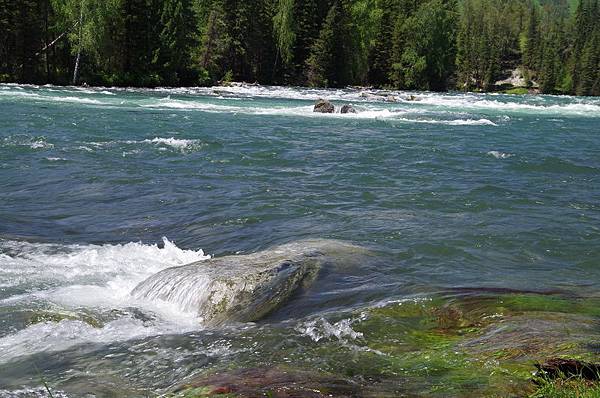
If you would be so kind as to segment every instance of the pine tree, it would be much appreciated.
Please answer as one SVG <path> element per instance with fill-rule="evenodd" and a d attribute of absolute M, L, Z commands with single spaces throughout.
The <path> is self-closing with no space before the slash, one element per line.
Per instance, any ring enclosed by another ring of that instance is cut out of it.
<path fill-rule="evenodd" d="M 199 61 L 200 71 L 199 82 L 202 84 L 211 84 L 215 82 L 223 76 L 222 65 L 224 57 L 229 49 L 230 37 L 228 36 L 223 5 L 220 0 L 216 0 L 209 4 L 206 9 L 198 12 L 197 14 L 203 14 L 203 20 L 200 21 L 201 36 L 200 57 Z"/>
<path fill-rule="evenodd" d="M 529 68 L 534 70 L 538 68 L 537 62 L 539 45 L 540 45 L 538 14 L 535 4 L 531 4 L 529 17 L 527 25 L 526 40 L 526 47 L 523 56 L 523 64 Z"/>
<path fill-rule="evenodd" d="M 196 41 L 194 21 L 195 17 L 190 0 L 164 0 L 161 16 L 161 23 L 162 29 L 159 36 L 160 44 L 155 53 L 154 59 L 162 73 L 163 77 L 163 81 L 170 85 L 184 84 L 188 84 L 192 83 L 193 78 L 190 72 L 191 51 L 195 47 Z"/>
<path fill-rule="evenodd" d="M 448 80 L 453 71 L 455 56 L 455 27 L 456 3 L 452 1 L 432 0 L 422 4 L 411 16 L 406 19 L 402 27 L 403 36 L 406 43 L 398 63 L 394 64 L 396 83 L 402 88 L 430 90 L 428 89 L 441 90 L 447 87 Z"/>
<path fill-rule="evenodd" d="M 320 6 L 327 4 L 329 1 L 305 0 L 301 1 L 295 1 L 294 13 L 293 18 L 295 22 L 295 31 L 296 37 L 293 52 L 293 66 L 288 69 L 292 80 L 295 84 L 307 84 L 306 64 L 308 59 L 311 54 L 311 50 L 315 44 L 319 36 L 322 24 L 325 19 L 321 14 Z M 328 7 L 325 13 L 329 11 Z"/>
<path fill-rule="evenodd" d="M 16 75 L 16 43 L 18 34 L 17 29 L 18 10 L 17 5 L 17 0 L 0 0 L 0 81 L 10 81 L 12 77 Z"/>
<path fill-rule="evenodd" d="M 331 84 L 332 76 L 331 70 L 333 66 L 334 36 L 334 27 L 337 20 L 339 19 L 338 4 L 334 4 L 330 9 L 317 39 L 311 48 L 311 52 L 306 62 L 307 70 L 307 84 L 314 87 L 327 86 Z"/>
<path fill-rule="evenodd" d="M 392 48 L 392 34 L 397 15 L 396 2 L 393 0 L 379 0 L 378 5 L 381 14 L 374 41 L 375 41 L 369 53 L 369 72 L 368 79 L 370 83 L 382 87 L 390 84 L 389 78 L 391 70 Z"/>
<path fill-rule="evenodd" d="M 152 0 L 123 0 L 121 8 L 123 23 L 123 32 L 121 37 L 122 53 L 122 84 L 142 85 L 146 84 L 153 85 L 161 83 L 157 78 L 153 78 L 154 72 L 153 62 L 155 53 L 158 48 L 160 23 L 158 11 Z"/>

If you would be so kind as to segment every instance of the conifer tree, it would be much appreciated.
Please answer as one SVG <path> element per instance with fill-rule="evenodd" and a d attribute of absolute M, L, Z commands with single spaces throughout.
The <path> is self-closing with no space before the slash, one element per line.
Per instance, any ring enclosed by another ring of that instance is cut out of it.
<path fill-rule="evenodd" d="M 159 35 L 160 44 L 155 54 L 154 61 L 158 63 L 159 68 L 162 72 L 165 82 L 170 85 L 185 84 L 189 84 L 193 81 L 190 72 L 191 53 L 196 43 L 195 28 L 194 22 L 195 17 L 190 0 L 163 0 L 163 6 L 160 20 L 162 29 Z"/>
<path fill-rule="evenodd" d="M 334 29 L 336 22 L 339 18 L 338 4 L 336 3 L 330 9 L 317 39 L 311 48 L 311 52 L 306 62 L 307 70 L 307 84 L 314 87 L 327 86 L 331 84 L 331 70 L 333 66 L 333 57 L 335 33 Z"/>

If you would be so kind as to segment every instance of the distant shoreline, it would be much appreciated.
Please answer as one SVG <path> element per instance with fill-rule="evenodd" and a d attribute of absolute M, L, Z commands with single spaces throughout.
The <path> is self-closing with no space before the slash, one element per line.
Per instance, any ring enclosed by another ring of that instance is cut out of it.
<path fill-rule="evenodd" d="M 91 85 L 85 84 L 77 85 L 49 83 L 45 84 L 10 82 L 0 82 L 0 86 L 19 86 L 42 87 L 55 87 L 101 89 L 124 90 L 133 89 L 156 90 L 189 89 L 225 88 L 242 87 L 272 87 L 293 88 L 321 90 L 351 90 L 371 92 L 399 92 L 414 93 L 421 92 L 444 93 L 450 94 L 454 93 L 471 94 L 495 94 L 518 95 L 549 95 L 573 97 L 587 97 L 575 95 L 558 93 L 552 94 L 544 94 L 539 92 L 539 90 L 525 87 L 513 86 L 497 90 L 482 91 L 475 91 L 447 90 L 443 91 L 385 88 L 381 88 L 370 86 L 325 87 L 315 87 L 295 85 L 274 85 L 256 83 L 240 82 L 230 82 L 216 85 L 198 86 L 121 86 Z"/>

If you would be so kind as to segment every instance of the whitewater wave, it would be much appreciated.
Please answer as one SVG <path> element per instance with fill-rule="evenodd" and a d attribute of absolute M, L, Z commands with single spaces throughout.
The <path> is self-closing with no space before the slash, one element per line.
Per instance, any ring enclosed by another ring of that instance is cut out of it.
<path fill-rule="evenodd" d="M 511 157 L 515 155 L 508 153 L 506 153 L 502 152 L 493 150 L 493 151 L 486 152 L 488 153 L 486 154 L 494 157 L 497 159 L 506 159 Z"/>
<path fill-rule="evenodd" d="M 488 119 L 435 119 L 415 118 L 403 117 L 409 114 L 415 114 L 427 113 L 422 110 L 417 110 L 399 106 L 392 108 L 359 107 L 358 113 L 349 113 L 343 114 L 339 112 L 328 114 L 313 112 L 313 105 L 306 106 L 284 107 L 249 107 L 215 104 L 190 101 L 166 99 L 162 99 L 154 103 L 141 105 L 146 108 L 165 109 L 196 110 L 205 112 L 259 115 L 293 116 L 297 117 L 374 120 L 392 120 L 410 123 L 441 124 L 458 126 L 459 125 L 482 125 L 497 126 L 497 124 Z"/>
<path fill-rule="evenodd" d="M 173 137 L 169 138 L 154 137 L 156 138 L 143 140 L 142 142 L 146 143 L 150 143 L 160 145 L 165 145 L 176 149 L 181 150 L 189 149 L 197 145 L 199 142 L 198 140 L 186 139 L 177 139 Z"/>
<path fill-rule="evenodd" d="M 403 122 L 412 123 L 437 124 L 447 125 L 454 126 L 459 126 L 463 125 L 468 126 L 498 126 L 497 124 L 488 119 L 456 119 L 446 120 L 424 119 L 400 118 L 399 120 Z"/>
<path fill-rule="evenodd" d="M 567 114 L 592 117 L 600 117 L 600 103 L 584 102 L 581 99 L 569 98 L 578 102 L 573 103 L 565 103 L 561 104 L 544 101 L 544 97 L 538 97 L 534 100 L 527 102 L 493 100 L 487 99 L 487 96 L 466 94 L 462 95 L 456 95 L 430 94 L 423 97 L 419 103 L 421 105 L 429 105 L 444 108 L 477 110 L 482 111 L 498 111 L 520 113 L 532 113 L 544 115 Z"/>
<path fill-rule="evenodd" d="M 40 322 L 0 338 L 0 362 L 16 357 L 46 350 L 58 351 L 83 342 L 101 343 L 169 333 L 178 333 L 198 329 L 199 325 L 193 314 L 186 313 L 168 303 L 139 300 L 130 296 L 130 292 L 138 283 L 162 269 L 208 259 L 202 250 L 183 250 L 167 239 L 163 237 L 163 246 L 134 243 L 111 245 L 64 245 L 32 243 L 0 239 L 0 279 L 6 292 L 21 292 L 0 300 L 0 307 L 10 312 L 36 308 L 49 309 L 50 313 L 69 314 L 77 313 L 84 309 L 99 316 L 119 310 L 126 315 L 132 306 L 154 315 L 140 318 L 127 315 L 110 320 L 101 326 L 70 317 L 57 322 L 53 321 Z"/>
<path fill-rule="evenodd" d="M 68 159 L 60 157 L 45 157 L 44 159 L 50 162 L 55 162 L 68 161 Z"/>
<path fill-rule="evenodd" d="M 186 328 L 172 323 L 163 323 L 153 324 L 147 321 L 124 317 L 108 323 L 102 327 L 95 327 L 84 322 L 76 320 L 63 320 L 59 322 L 45 322 L 32 325 L 13 334 L 0 338 L 0 362 L 6 362 L 14 358 L 42 352 L 52 352 L 61 351 L 82 343 L 107 343 L 172 333 L 182 333 L 192 330 L 191 326 Z"/>
<path fill-rule="evenodd" d="M 156 147 L 160 150 L 164 150 L 168 148 L 179 151 L 184 152 L 192 151 L 200 148 L 203 144 L 200 140 L 194 139 L 187 139 L 171 137 L 167 138 L 161 137 L 155 137 L 151 139 L 137 140 L 120 140 L 100 142 L 86 142 L 82 145 L 78 146 L 77 149 L 87 152 L 92 152 L 96 149 L 106 148 L 118 146 L 141 145 L 151 145 Z M 122 152 L 125 154 L 136 154 L 142 152 L 138 149 L 135 150 Z"/>
<path fill-rule="evenodd" d="M 3 138 L 0 142 L 0 147 L 27 147 L 31 149 L 52 149 L 55 145 L 47 141 L 45 137 L 34 137 L 26 135 L 15 135 Z"/>
<path fill-rule="evenodd" d="M 112 295 L 106 297 L 124 297 L 142 280 L 163 269 L 174 266 L 181 265 L 210 258 L 201 250 L 182 250 L 167 239 L 163 237 L 163 246 L 132 243 L 113 245 L 63 245 L 32 243 L 18 241 L 0 240 L 0 278 L 6 286 L 17 287 L 28 287 L 47 284 L 60 285 L 67 289 L 74 285 L 89 285 L 107 288 L 112 291 Z M 37 291 L 38 296 L 46 293 Z M 52 291 L 49 296 L 58 292 Z"/>
<path fill-rule="evenodd" d="M 576 97 L 534 96 L 507 96 L 492 94 L 413 92 L 374 90 L 367 92 L 356 89 L 321 89 L 290 87 L 243 85 L 231 87 L 184 88 L 131 89 L 105 88 L 84 88 L 70 87 L 60 88 L 62 95 L 55 93 L 55 88 L 28 86 L 2 85 L 0 92 L 0 97 L 27 98 L 36 101 L 66 102 L 97 106 L 194 110 L 200 110 L 208 112 L 221 112 L 274 115 L 287 114 L 309 116 L 312 112 L 312 102 L 320 98 L 326 98 L 338 104 L 347 103 L 369 107 L 376 105 L 380 114 L 370 117 L 365 111 L 363 115 L 342 115 L 348 118 L 394 118 L 385 114 L 386 109 L 393 114 L 400 111 L 435 113 L 446 111 L 457 115 L 467 110 L 472 113 L 520 113 L 550 116 L 563 114 L 590 117 L 600 117 L 600 100 Z M 259 108 L 229 105 L 223 102 L 231 101 L 252 103 L 253 98 L 297 100 L 304 102 L 311 101 L 311 106 Z M 130 99 L 118 102 L 115 96 L 122 92 L 134 92 L 149 95 L 143 99 Z M 481 119 L 470 117 L 454 122 L 458 125 L 482 125 Z M 186 96 L 182 99 L 170 99 L 177 95 Z M 166 98 L 156 98 L 157 95 L 166 95 Z M 104 95 L 101 101 L 97 95 Z M 388 97 L 394 97 L 391 102 Z"/>
<path fill-rule="evenodd" d="M 266 98 L 272 98 L 314 101 L 320 98 L 326 98 L 332 101 L 339 101 L 361 103 L 384 103 L 389 102 L 387 97 L 392 96 L 397 101 L 395 105 L 408 105 L 414 109 L 428 105 L 432 106 L 459 109 L 503 111 L 550 114 L 558 114 L 563 113 L 595 117 L 600 117 L 600 101 L 567 96 L 559 97 L 548 96 L 518 97 L 499 99 L 489 99 L 490 96 L 499 98 L 503 96 L 490 94 L 450 94 L 427 92 L 388 91 L 382 90 L 370 92 L 365 96 L 364 91 L 355 89 L 319 89 L 292 87 L 243 85 L 232 87 L 189 88 L 173 89 L 155 89 L 166 94 L 179 94 L 227 97 Z M 564 100 L 575 101 L 570 103 L 555 103 Z"/>
<path fill-rule="evenodd" d="M 9 97 L 20 97 L 33 99 L 37 101 L 54 102 L 75 103 L 79 104 L 98 105 L 112 105 L 109 103 L 94 99 L 81 97 L 71 96 L 49 95 L 43 95 L 36 93 L 27 92 L 23 91 L 0 91 L 0 96 Z"/>
<path fill-rule="evenodd" d="M 319 317 L 319 318 L 301 323 L 295 328 L 298 332 L 309 337 L 316 342 L 333 338 L 340 340 L 348 339 L 353 340 L 363 338 L 363 333 L 352 330 L 352 324 L 356 321 L 351 319 L 343 319 L 332 324 L 323 317 Z"/>

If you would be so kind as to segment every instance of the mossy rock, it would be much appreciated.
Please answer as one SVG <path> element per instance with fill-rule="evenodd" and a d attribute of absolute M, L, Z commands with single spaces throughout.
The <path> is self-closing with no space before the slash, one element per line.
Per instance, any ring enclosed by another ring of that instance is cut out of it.
<path fill-rule="evenodd" d="M 520 95 L 524 95 L 529 94 L 529 89 L 524 87 L 516 87 L 514 88 L 508 89 L 501 91 L 505 94 Z"/>
<path fill-rule="evenodd" d="M 282 367 L 259 367 L 257 368 L 245 368 L 230 370 L 199 376 L 174 389 L 168 396 L 180 398 L 195 398 L 216 396 L 223 397 L 286 397 L 311 398 L 326 397 L 353 397 L 360 393 L 360 387 L 355 383 L 327 373 Z"/>
<path fill-rule="evenodd" d="M 57 323 L 64 320 L 81 321 L 95 328 L 100 328 L 103 326 L 103 322 L 90 315 L 79 312 L 56 311 L 46 310 L 37 310 L 35 311 L 28 311 L 27 316 L 27 325 L 31 325 L 49 322 Z"/>

